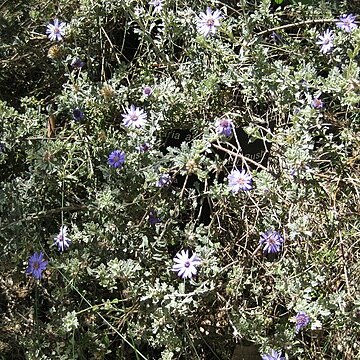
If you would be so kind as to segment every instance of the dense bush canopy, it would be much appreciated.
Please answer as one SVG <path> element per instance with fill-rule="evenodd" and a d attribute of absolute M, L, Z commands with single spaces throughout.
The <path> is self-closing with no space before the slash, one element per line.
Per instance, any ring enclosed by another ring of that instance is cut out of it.
<path fill-rule="evenodd" d="M 360 241 L 360 82 L 359 73 L 360 31 L 356 16 L 360 8 L 360 1 L 260 0 L 221 1 L 143 0 L 21 0 L 0 2 L 0 239 L 1 243 L 0 348 L 6 359 L 231 359 L 235 344 L 254 345 L 264 359 L 360 359 Z"/>

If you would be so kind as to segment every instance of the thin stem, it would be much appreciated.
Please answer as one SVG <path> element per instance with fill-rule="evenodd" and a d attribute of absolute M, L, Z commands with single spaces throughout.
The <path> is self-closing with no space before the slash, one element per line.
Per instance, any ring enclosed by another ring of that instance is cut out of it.
<path fill-rule="evenodd" d="M 73 359 L 75 359 L 75 329 L 73 329 L 72 338 L 72 349 Z"/>
<path fill-rule="evenodd" d="M 48 217 L 58 213 L 70 211 L 84 211 L 89 209 L 91 207 L 84 205 L 74 205 L 72 206 L 68 206 L 55 209 L 51 209 L 46 211 L 41 211 L 37 213 L 32 213 L 27 216 L 10 223 L 4 225 L 0 230 L 1 231 L 8 227 L 16 224 L 20 222 L 25 222 L 38 219 L 39 218 L 44 217 Z"/>
<path fill-rule="evenodd" d="M 221 146 L 220 145 L 212 144 L 212 146 L 235 157 L 239 158 L 244 162 L 249 162 L 266 171 L 268 169 L 259 163 L 253 160 L 238 153 L 236 153 Z"/>
<path fill-rule="evenodd" d="M 255 35 L 258 36 L 258 37 L 264 35 L 272 33 L 272 32 L 290 28 L 295 27 L 297 27 L 311 24 L 324 23 L 330 23 L 338 21 L 334 19 L 314 19 L 312 20 L 308 20 L 295 23 L 287 24 L 268 29 L 260 32 Z"/>
<path fill-rule="evenodd" d="M 34 327 L 36 336 L 37 338 L 38 332 L 38 283 L 36 280 L 35 285 L 35 295 L 34 312 Z"/>
<path fill-rule="evenodd" d="M 62 186 L 61 203 L 61 208 L 64 209 L 64 192 L 65 180 L 65 176 L 63 176 Z M 62 209 L 61 214 L 61 227 L 63 227 L 64 221 L 64 212 Z"/>

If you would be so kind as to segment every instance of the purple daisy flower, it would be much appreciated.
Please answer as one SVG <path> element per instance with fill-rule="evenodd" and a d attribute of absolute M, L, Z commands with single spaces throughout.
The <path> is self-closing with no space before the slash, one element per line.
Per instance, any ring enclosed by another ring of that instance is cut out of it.
<path fill-rule="evenodd" d="M 314 109 L 322 109 L 324 104 L 323 104 L 322 100 L 316 97 L 312 100 L 311 105 Z"/>
<path fill-rule="evenodd" d="M 147 116 L 145 112 L 141 109 L 132 105 L 127 109 L 127 113 L 122 114 L 123 120 L 123 125 L 127 127 L 134 127 L 139 128 L 143 127 L 147 119 Z"/>
<path fill-rule="evenodd" d="M 154 210 L 150 210 L 149 215 L 149 219 L 148 219 L 150 224 L 153 225 L 158 224 L 156 223 L 161 223 L 161 219 L 156 216 L 156 212 Z"/>
<path fill-rule="evenodd" d="M 80 69 L 85 65 L 84 61 L 82 61 L 79 57 L 78 59 L 77 57 L 72 60 L 71 65 L 74 69 Z"/>
<path fill-rule="evenodd" d="M 237 170 L 239 169 L 235 169 L 231 171 L 231 172 L 228 176 L 228 185 L 233 193 L 237 193 L 241 190 L 243 191 L 247 191 L 252 189 L 252 176 L 248 173 L 247 173 L 245 169 L 241 169 L 241 171 Z"/>
<path fill-rule="evenodd" d="M 39 280 L 40 280 L 42 275 L 42 271 L 46 270 L 46 268 L 48 263 L 49 262 L 44 260 L 42 251 L 39 253 L 35 252 L 29 259 L 28 263 L 28 267 L 26 271 L 26 274 L 30 274 L 35 278 Z"/>
<path fill-rule="evenodd" d="M 153 91 L 153 89 L 149 86 L 145 86 L 143 89 L 143 95 L 149 97 L 150 97 Z"/>
<path fill-rule="evenodd" d="M 216 124 L 216 131 L 219 135 L 223 135 L 227 137 L 230 137 L 232 134 L 232 127 L 233 127 L 231 119 L 223 119 L 221 120 L 217 120 L 215 126 Z"/>
<path fill-rule="evenodd" d="M 65 31 L 66 23 L 64 22 L 59 22 L 59 20 L 58 19 L 54 19 L 54 22 L 47 25 L 46 33 L 51 41 L 59 41 L 63 40 L 63 36 L 65 36 Z"/>
<path fill-rule="evenodd" d="M 332 49 L 334 45 L 333 43 L 335 36 L 334 32 L 332 30 L 328 29 L 322 34 L 324 35 L 319 35 L 318 37 L 320 41 L 316 42 L 316 44 L 321 45 L 321 47 L 320 51 L 324 53 L 324 54 L 328 52 Z"/>
<path fill-rule="evenodd" d="M 161 174 L 155 185 L 157 186 L 155 187 L 163 187 L 167 186 L 170 182 L 171 180 L 171 176 L 169 174 L 165 173 L 166 174 Z"/>
<path fill-rule="evenodd" d="M 339 21 L 335 23 L 337 27 L 345 31 L 346 32 L 350 32 L 358 27 L 355 23 L 356 16 L 351 14 L 347 15 L 341 15 Z"/>
<path fill-rule="evenodd" d="M 265 244 L 263 251 L 265 253 L 276 253 L 280 251 L 280 248 L 284 241 L 283 237 L 282 236 L 279 232 L 271 230 L 269 230 L 264 233 L 262 233 L 260 237 L 259 244 L 261 245 Z"/>
<path fill-rule="evenodd" d="M 213 13 L 211 8 L 207 6 L 206 13 L 202 12 L 200 14 L 197 20 L 197 29 L 199 33 L 206 37 L 210 34 L 208 33 L 215 34 L 216 32 L 216 28 L 220 26 L 220 20 L 222 17 L 221 11 L 217 10 L 216 9 Z"/>
<path fill-rule="evenodd" d="M 178 276 L 184 279 L 187 278 L 191 279 L 193 276 L 197 274 L 197 271 L 196 266 L 200 265 L 201 261 L 199 257 L 195 254 L 193 254 L 190 258 L 189 255 L 188 250 L 182 250 L 181 252 L 176 254 L 177 255 L 173 258 L 175 263 L 172 268 L 173 271 L 178 272 Z"/>
<path fill-rule="evenodd" d="M 271 350 L 271 352 L 266 354 L 261 355 L 262 359 L 263 360 L 285 360 L 285 357 L 281 356 L 281 350 L 280 352 L 274 351 L 276 350 Z"/>
<path fill-rule="evenodd" d="M 67 237 L 68 231 L 68 230 L 67 226 L 61 226 L 60 229 L 59 234 L 55 237 L 54 238 L 54 242 L 56 246 L 57 246 L 59 251 L 63 252 L 64 250 L 68 249 L 72 241 Z"/>
<path fill-rule="evenodd" d="M 304 312 L 299 312 L 296 316 L 295 321 L 296 319 L 296 326 L 295 330 L 297 334 L 300 330 L 301 329 L 307 326 L 310 321 L 310 317 Z"/>
<path fill-rule="evenodd" d="M 121 168 L 123 165 L 125 161 L 125 154 L 123 151 L 119 150 L 115 150 L 109 155 L 108 160 L 108 164 L 112 167 L 117 168 Z"/>
<path fill-rule="evenodd" d="M 83 119 L 84 118 L 84 114 L 79 108 L 75 108 L 73 111 L 72 116 L 74 120 L 79 121 Z"/>

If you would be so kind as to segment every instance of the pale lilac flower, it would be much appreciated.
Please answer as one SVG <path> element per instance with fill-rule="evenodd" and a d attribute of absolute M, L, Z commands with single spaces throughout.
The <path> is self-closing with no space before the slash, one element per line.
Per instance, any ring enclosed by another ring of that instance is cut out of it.
<path fill-rule="evenodd" d="M 37 279 L 40 280 L 42 276 L 42 271 L 46 270 L 46 268 L 48 263 L 49 262 L 44 260 L 42 251 L 39 253 L 35 252 L 29 259 L 28 263 L 28 267 L 26 270 L 26 274 L 30 274 Z"/>
<path fill-rule="evenodd" d="M 138 108 L 131 104 L 130 108 L 127 109 L 127 113 L 122 114 L 123 120 L 123 125 L 127 127 L 134 127 L 139 128 L 143 127 L 147 119 L 147 116 L 143 109 Z"/>
<path fill-rule="evenodd" d="M 150 97 L 153 91 L 153 89 L 149 86 L 145 86 L 143 90 L 143 95 L 147 97 Z"/>
<path fill-rule="evenodd" d="M 161 12 L 163 5 L 163 0 L 153 0 L 149 2 L 150 3 L 148 4 L 153 6 L 153 10 L 156 14 L 157 13 Z"/>
<path fill-rule="evenodd" d="M 311 105 L 314 109 L 321 109 L 323 108 L 323 104 L 322 100 L 316 97 L 312 100 Z"/>
<path fill-rule="evenodd" d="M 279 252 L 282 244 L 283 244 L 284 240 L 282 236 L 279 232 L 271 230 L 269 230 L 264 233 L 263 232 L 260 236 L 259 244 L 261 245 L 265 244 L 263 251 L 265 253 L 275 253 Z"/>
<path fill-rule="evenodd" d="M 134 9 L 134 14 L 138 17 L 140 17 L 144 11 L 142 7 L 136 6 Z"/>
<path fill-rule="evenodd" d="M 328 29 L 322 34 L 324 35 L 320 35 L 317 37 L 321 40 L 315 43 L 322 46 L 321 47 L 320 51 L 324 53 L 324 54 L 328 52 L 332 49 L 334 45 L 333 43 L 335 36 L 334 32 L 332 30 Z"/>
<path fill-rule="evenodd" d="M 199 33 L 206 37 L 207 35 L 208 37 L 209 33 L 214 34 L 215 34 L 216 30 L 216 28 L 220 26 L 220 19 L 222 18 L 221 13 L 221 11 L 217 10 L 216 9 L 213 13 L 211 8 L 207 6 L 206 13 L 202 12 L 200 14 L 197 20 L 197 29 Z"/>
<path fill-rule="evenodd" d="M 55 244 L 58 248 L 58 250 L 62 252 L 68 248 L 69 248 L 70 245 L 72 241 L 67 237 L 68 231 L 68 230 L 67 226 L 62 225 L 60 228 L 59 234 L 54 238 L 54 242 Z"/>
<path fill-rule="evenodd" d="M 112 167 L 117 168 L 121 168 L 123 165 L 125 161 L 125 154 L 123 151 L 119 150 L 115 150 L 109 155 L 108 160 L 108 164 Z"/>
<path fill-rule="evenodd" d="M 169 174 L 165 173 L 166 174 L 161 174 L 159 179 L 156 183 L 156 187 L 163 187 L 169 184 L 171 180 L 171 176 Z"/>
<path fill-rule="evenodd" d="M 276 350 L 271 350 L 271 352 L 266 354 L 261 355 L 262 359 L 263 360 L 285 360 L 285 357 L 281 356 L 281 350 L 280 352 L 274 351 Z"/>
<path fill-rule="evenodd" d="M 220 135 L 225 135 L 226 137 L 230 137 L 232 134 L 232 126 L 233 128 L 232 120 L 230 119 L 220 119 L 222 120 L 217 120 L 215 126 L 216 124 L 216 132 Z"/>
<path fill-rule="evenodd" d="M 228 185 L 233 193 L 237 193 L 241 190 L 243 191 L 247 191 L 252 189 L 252 176 L 248 173 L 247 173 L 245 169 L 241 169 L 241 171 L 235 169 L 231 171 L 231 172 L 228 176 Z"/>
<path fill-rule="evenodd" d="M 65 36 L 65 31 L 66 23 L 64 22 L 59 22 L 59 20 L 55 18 L 53 24 L 49 23 L 47 26 L 46 33 L 51 41 L 60 41 L 64 38 L 61 37 Z"/>
<path fill-rule="evenodd" d="M 201 261 L 199 257 L 195 254 L 193 254 L 190 258 L 189 255 L 188 250 L 183 250 L 179 253 L 177 253 L 174 259 L 175 264 L 173 265 L 172 270 L 176 272 L 178 272 L 178 276 L 184 279 L 187 278 L 191 279 L 193 276 L 197 274 L 197 271 L 196 266 L 200 265 Z"/>
<path fill-rule="evenodd" d="M 350 32 L 358 27 L 355 23 L 356 16 L 351 14 L 347 15 L 341 15 L 339 20 L 336 24 L 337 27 L 345 31 L 346 32 Z"/>
<path fill-rule="evenodd" d="M 301 329 L 307 326 L 310 321 L 310 317 L 304 312 L 299 312 L 296 316 L 295 321 L 296 319 L 296 328 L 295 330 L 297 334 L 300 330 Z"/>

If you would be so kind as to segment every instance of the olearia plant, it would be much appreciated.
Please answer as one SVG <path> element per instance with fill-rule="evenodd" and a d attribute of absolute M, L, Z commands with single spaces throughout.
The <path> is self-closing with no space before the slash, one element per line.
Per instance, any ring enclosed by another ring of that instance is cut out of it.
<path fill-rule="evenodd" d="M 0 348 L 5 359 L 153 359 L 172 360 L 234 359 L 234 349 L 251 347 L 262 360 L 360 359 L 359 297 L 360 225 L 360 77 L 359 57 L 360 51 L 359 9 L 355 2 L 323 1 L 274 1 L 192 2 L 181 0 L 58 1 L 32 0 L 30 9 L 27 2 L 5 1 L 1 2 L 0 83 L 0 237 L 1 245 Z"/>

